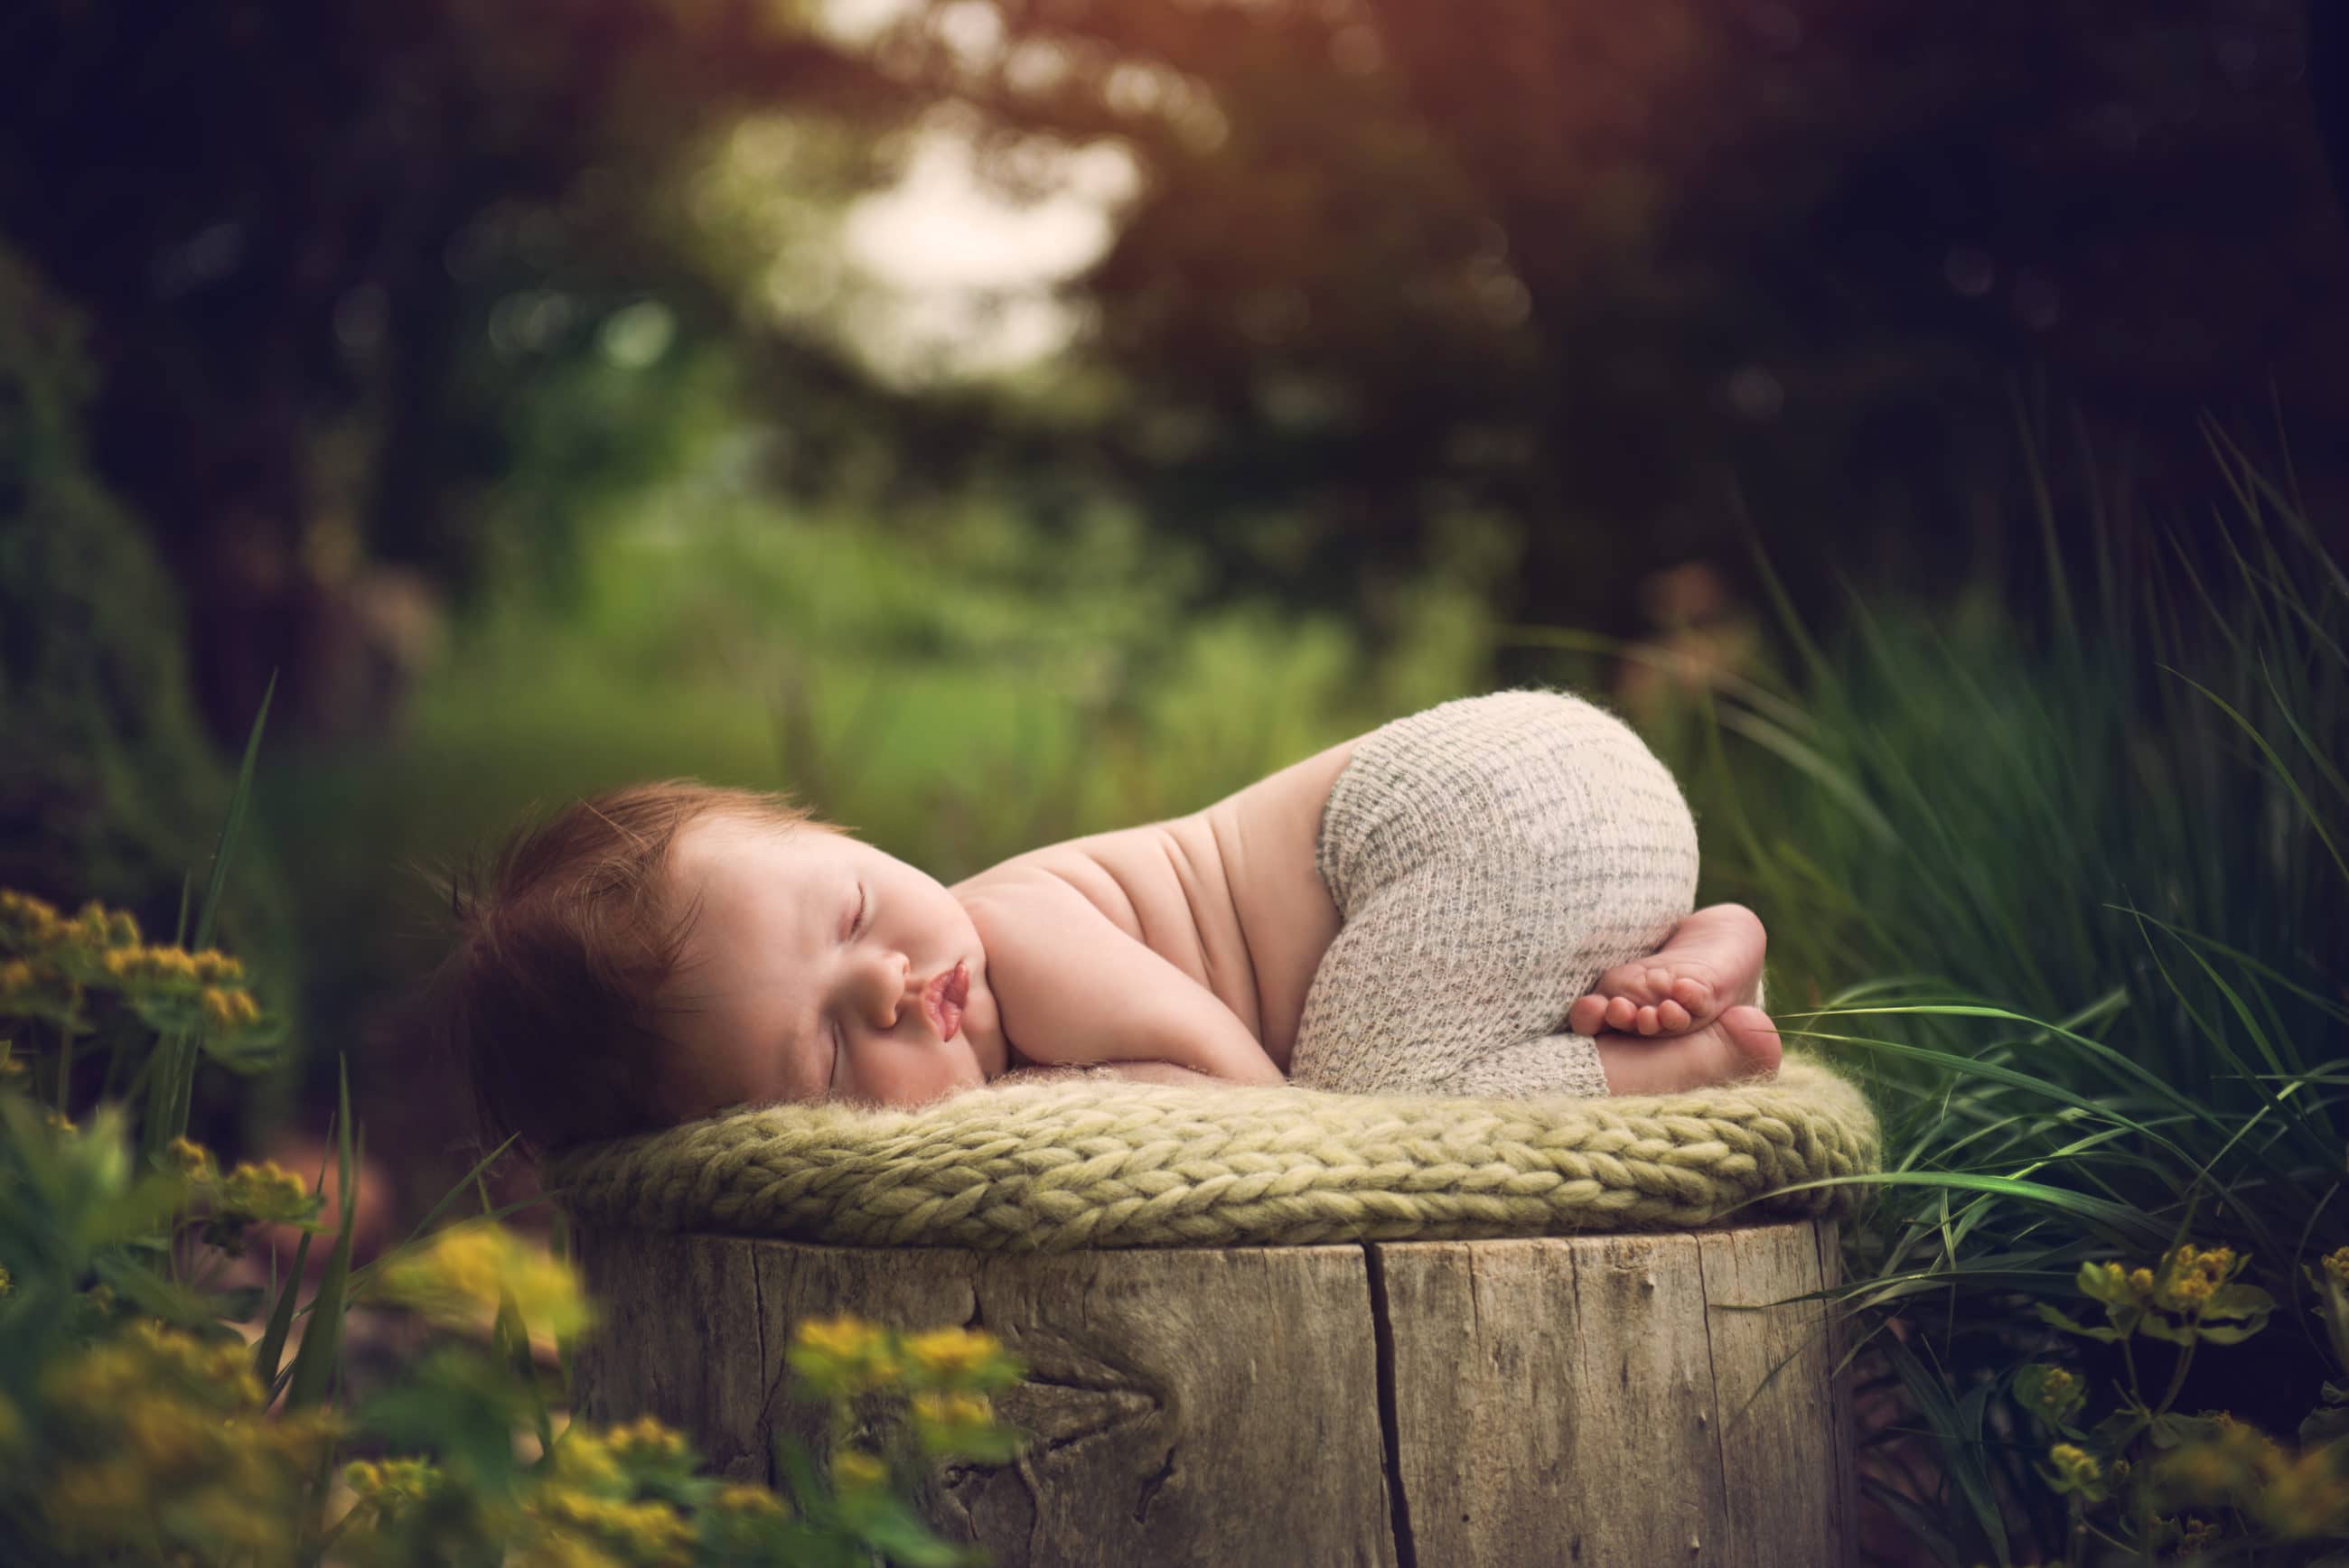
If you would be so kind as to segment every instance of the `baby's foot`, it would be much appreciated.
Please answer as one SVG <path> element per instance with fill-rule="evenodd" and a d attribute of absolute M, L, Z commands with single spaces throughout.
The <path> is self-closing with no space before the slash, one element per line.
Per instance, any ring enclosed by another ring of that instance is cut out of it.
<path fill-rule="evenodd" d="M 1647 1036 L 1682 1034 L 1709 1025 L 1728 1006 L 1754 996 L 1766 946 L 1766 935 L 1759 918 L 1742 904 L 1727 903 L 1701 909 L 1683 920 L 1661 949 L 1653 954 L 1609 970 L 1599 978 L 1592 993 L 1578 999 L 1568 1013 L 1570 1031 L 1592 1037 L 1608 1029 Z"/>
<path fill-rule="evenodd" d="M 1775 1074 L 1781 1059 L 1781 1040 L 1769 1016 L 1757 1006 L 1739 1006 L 1728 1007 L 1715 1020 L 1664 1041 L 1615 1031 L 1604 1031 L 1593 1036 L 1611 1095 L 1672 1093 Z"/>

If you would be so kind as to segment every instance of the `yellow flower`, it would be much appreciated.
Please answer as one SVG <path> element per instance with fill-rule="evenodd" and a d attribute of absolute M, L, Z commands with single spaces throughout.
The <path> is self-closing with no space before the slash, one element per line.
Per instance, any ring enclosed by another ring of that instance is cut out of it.
<path fill-rule="evenodd" d="M 43 933 L 56 926 L 57 916 L 54 907 L 36 897 L 13 890 L 0 888 L 0 923 L 36 933 Z"/>
<path fill-rule="evenodd" d="M 51 1108 L 44 1112 L 44 1124 L 55 1131 L 69 1134 L 78 1131 L 78 1124 L 55 1109 Z"/>
<path fill-rule="evenodd" d="M 805 1321 L 799 1326 L 796 1336 L 798 1345 L 811 1351 L 843 1360 L 857 1360 L 879 1349 L 885 1337 L 882 1330 L 854 1316 L 844 1315 L 834 1318 Z"/>
<path fill-rule="evenodd" d="M 597 1491 L 616 1488 L 622 1477 L 613 1448 L 598 1434 L 575 1426 L 566 1431 L 552 1453 L 549 1474 L 564 1487 Z"/>
<path fill-rule="evenodd" d="M 2289 1541 L 2337 1532 L 2349 1519 L 2349 1487 L 2335 1469 L 2330 1453 L 2318 1448 L 2282 1460 L 2254 1503 L 2253 1512 L 2279 1536 Z"/>
<path fill-rule="evenodd" d="M 966 1428 L 989 1425 L 994 1418 L 991 1402 L 981 1394 L 958 1393 L 926 1393 L 916 1395 L 911 1401 L 912 1411 L 918 1421 L 943 1428 Z"/>
<path fill-rule="evenodd" d="M 823 1397 L 851 1397 L 874 1389 L 895 1386 L 903 1371 L 888 1333 L 850 1315 L 833 1318 L 802 1322 L 787 1356 L 788 1362 L 814 1393 Z"/>
<path fill-rule="evenodd" d="M 887 1468 L 878 1457 L 860 1449 L 845 1449 L 833 1457 L 832 1470 L 837 1486 L 843 1491 L 863 1491 L 876 1489 L 886 1480 Z"/>
<path fill-rule="evenodd" d="M 243 970 L 240 961 L 225 954 L 212 949 L 190 956 L 189 968 L 194 978 L 209 984 L 227 984 L 233 985 L 243 979 Z"/>
<path fill-rule="evenodd" d="M 2095 1457 L 2075 1445 L 2065 1443 L 2054 1445 L 2051 1449 L 2049 1457 L 2059 1476 L 2075 1485 L 2098 1480 L 2102 1476 L 2102 1468 Z"/>
<path fill-rule="evenodd" d="M 711 1506 L 725 1512 L 757 1517 L 781 1518 L 787 1514 L 788 1509 L 781 1500 L 764 1488 L 743 1484 L 730 1484 L 721 1488 L 712 1500 Z"/>
<path fill-rule="evenodd" d="M 5 1265 L 0 1265 L 0 1299 L 4 1299 L 13 1293 L 13 1278 Z"/>
<path fill-rule="evenodd" d="M 947 1326 L 906 1338 L 904 1347 L 908 1358 L 924 1371 L 943 1381 L 957 1381 L 991 1367 L 1002 1358 L 1002 1344 L 993 1336 L 983 1331 Z"/>
<path fill-rule="evenodd" d="M 192 1181 L 204 1181 L 213 1173 L 212 1155 L 202 1146 L 182 1136 L 173 1139 L 164 1150 L 164 1162 L 168 1168 Z"/>
<path fill-rule="evenodd" d="M 2335 1284 L 2349 1287 L 2349 1246 L 2343 1246 L 2335 1249 L 2323 1258 L 2323 1267 L 2327 1277 Z"/>
<path fill-rule="evenodd" d="M 274 1161 L 240 1163 L 219 1182 L 222 1210 L 239 1220 L 262 1222 L 286 1222 L 311 1219 L 323 1204 L 323 1197 L 312 1193 L 305 1182 Z"/>
<path fill-rule="evenodd" d="M 495 1223 L 471 1223 L 439 1232 L 419 1249 L 397 1255 L 386 1264 L 380 1280 L 385 1295 L 437 1322 L 456 1326 L 482 1326 L 494 1320 L 502 1297 L 510 1296 L 526 1326 L 562 1336 L 576 1333 L 591 1321 L 591 1309 L 574 1272 L 567 1265 Z"/>
<path fill-rule="evenodd" d="M 680 1461 L 689 1454 L 686 1438 L 647 1415 L 630 1424 L 610 1429 L 605 1436 L 613 1452 L 624 1460 Z"/>
<path fill-rule="evenodd" d="M 429 1460 L 363 1460 L 343 1467 L 343 1480 L 364 1503 L 388 1504 L 426 1496 L 441 1483 L 441 1473 Z"/>

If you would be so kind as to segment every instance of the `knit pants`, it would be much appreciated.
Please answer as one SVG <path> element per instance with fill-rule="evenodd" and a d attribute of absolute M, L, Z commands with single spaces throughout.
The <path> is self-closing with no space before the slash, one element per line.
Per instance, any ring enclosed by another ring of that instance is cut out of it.
<path fill-rule="evenodd" d="M 1592 1039 L 1561 1031 L 1568 1009 L 1608 968 L 1653 952 L 1692 909 L 1699 859 L 1693 820 L 1671 775 L 1623 722 L 1572 695 L 1528 689 L 1454 701 L 1388 724 L 1361 740 L 1330 793 L 1316 841 L 1317 866 L 1342 922 L 1310 985 L 1290 1066 L 1292 1083 L 1339 1091 L 1505 1096 L 1607 1094 L 1608 1088 Z"/>

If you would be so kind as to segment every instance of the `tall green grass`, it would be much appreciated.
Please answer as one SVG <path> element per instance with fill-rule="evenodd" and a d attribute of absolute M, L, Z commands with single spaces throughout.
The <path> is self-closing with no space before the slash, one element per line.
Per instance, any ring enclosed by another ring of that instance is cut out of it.
<path fill-rule="evenodd" d="M 1866 1480 L 1934 1561 L 2054 1561 L 2066 1522 L 2011 1400 L 2013 1371 L 2060 1348 L 2034 1305 L 2078 1305 L 2072 1281 L 2084 1259 L 2149 1264 L 2179 1234 L 2252 1254 L 2247 1276 L 2283 1303 L 2275 1328 L 2243 1345 L 2205 1352 L 2179 1408 L 2226 1407 L 2285 1436 L 2340 1375 L 2313 1314 L 2307 1265 L 2349 1238 L 2343 1089 L 2349 1085 L 2349 582 L 2309 521 L 2286 466 L 2263 467 L 2214 429 L 2209 442 L 2227 500 L 2204 521 L 2224 571 L 2203 570 L 2180 530 L 2103 512 L 2060 516 L 2044 482 L 2031 495 L 2042 536 L 2039 614 L 1980 586 L 1940 613 L 1852 597 L 1848 630 L 1823 648 L 1772 583 L 1794 671 L 1733 682 L 1707 697 L 1681 768 L 1702 825 L 1709 894 L 1750 902 L 1770 925 L 1773 1010 L 1793 1042 L 1813 1044 L 1866 1078 L 1886 1119 L 1889 1172 L 1870 1218 L 1849 1235 L 1850 1300 L 1870 1366 L 1905 1398 L 1908 1416 L 1880 1438 Z M 2091 1381 L 2108 1385 L 2116 1369 L 2090 1359 Z"/>

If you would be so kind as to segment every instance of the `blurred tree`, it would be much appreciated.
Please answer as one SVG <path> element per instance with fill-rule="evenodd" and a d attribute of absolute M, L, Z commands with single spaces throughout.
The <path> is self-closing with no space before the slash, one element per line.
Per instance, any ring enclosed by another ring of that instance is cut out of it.
<path fill-rule="evenodd" d="M 1999 0 L 1958 10 L 1816 0 L 1618 5 L 1421 0 L 932 0 L 895 30 L 886 51 L 930 91 L 985 117 L 984 141 L 1011 189 L 1033 142 L 1113 137 L 1134 152 L 1144 181 L 1111 253 L 1073 289 L 1096 318 L 1089 349 L 1118 391 L 1091 432 L 1092 459 L 1147 497 L 1161 521 L 1216 542 L 1225 577 L 1361 603 L 1437 563 L 1464 520 L 1499 517 L 1505 609 L 1630 628 L 1632 579 L 1698 553 L 1735 556 L 1736 493 L 1746 491 L 1795 588 L 1832 614 L 1836 566 L 1932 585 L 1973 554 L 2016 549 L 1992 531 L 2024 511 L 1989 502 L 2025 482 L 2008 388 L 2038 376 L 2084 410 L 2103 457 L 2133 445 L 2143 478 L 2189 490 L 2203 471 L 2194 420 L 2212 409 L 2330 429 L 2349 411 L 2332 358 L 2349 322 L 2342 225 L 2323 186 L 2304 92 L 2299 16 L 2283 0 L 2160 0 L 2120 10 L 2083 0 Z M 2301 478 L 2339 495 L 2343 459 L 2309 442 Z"/>
<path fill-rule="evenodd" d="M 88 468 L 79 417 L 94 386 L 75 316 L 17 256 L 0 246 L 0 885 L 31 892 L 69 910 L 92 898 L 133 912 L 150 934 L 169 935 L 189 878 L 201 887 L 230 796 L 230 779 L 196 720 L 179 635 L 181 605 L 139 523 Z M 264 851 L 245 843 L 220 909 L 219 940 L 253 959 L 274 1007 L 292 994 L 294 944 L 284 892 Z"/>
<path fill-rule="evenodd" d="M 657 294 L 661 311 L 618 356 L 693 375 L 690 347 L 729 331 L 734 305 L 680 250 L 672 179 L 682 158 L 750 104 L 884 125 L 905 105 L 898 88 L 818 39 L 788 5 L 756 0 L 526 0 L 514 3 L 241 0 L 201 8 L 26 0 L 0 15 L 0 228 L 88 316 L 103 389 L 92 412 L 95 460 L 155 528 L 190 596 L 198 691 L 216 734 L 240 735 L 273 667 L 292 726 L 331 726 L 351 689 L 335 630 L 364 622 L 353 588 L 369 550 L 460 578 L 476 561 L 483 519 L 478 491 L 525 450 L 538 459 L 532 525 L 543 544 L 587 495 L 674 436 L 657 418 L 584 419 L 583 439 L 553 455 L 532 428 L 530 394 L 614 346 L 604 330 L 615 314 Z M 644 354 L 647 333 L 682 340 L 675 355 Z M 630 414 L 662 407 L 656 373 Z"/>

